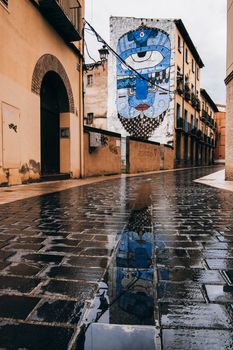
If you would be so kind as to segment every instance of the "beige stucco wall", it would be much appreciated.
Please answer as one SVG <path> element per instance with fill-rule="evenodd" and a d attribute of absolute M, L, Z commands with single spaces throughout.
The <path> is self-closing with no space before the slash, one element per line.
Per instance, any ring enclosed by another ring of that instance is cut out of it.
<path fill-rule="evenodd" d="M 100 133 L 107 138 L 107 144 L 104 146 L 97 147 L 93 149 L 90 149 L 89 144 L 89 132 L 84 132 L 84 173 L 85 177 L 114 174 L 121 174 L 121 156 L 120 141 L 120 137 L 107 134 L 105 134 L 104 130 Z"/>
<path fill-rule="evenodd" d="M 227 52 L 227 76 L 232 72 L 233 68 L 233 0 L 228 0 L 227 7 L 228 15 L 227 34 L 227 45 L 228 47 Z"/>
<path fill-rule="evenodd" d="M 142 172 L 155 171 L 160 170 L 160 145 L 152 142 L 146 141 L 132 140 L 128 136 L 126 140 L 127 144 L 127 173 L 133 174 L 135 173 Z"/>
<path fill-rule="evenodd" d="M 40 163 L 40 97 L 31 91 L 32 76 L 36 64 L 40 57 L 45 54 L 50 54 L 56 56 L 63 66 L 70 81 L 73 94 L 76 113 L 70 116 L 72 132 L 71 143 L 72 154 L 70 166 L 70 172 L 76 177 L 80 176 L 80 130 L 82 111 L 81 94 L 80 73 L 77 69 L 77 63 L 81 63 L 78 58 L 64 42 L 54 29 L 44 18 L 33 4 L 27 0 L 11 0 L 7 9 L 0 5 L 0 45 L 2 54 L 0 56 L 0 104 L 4 102 L 19 109 L 20 111 L 20 126 L 19 130 L 20 144 L 20 165 L 28 165 L 31 159 L 36 163 Z M 2 159 L 3 149 L 0 141 L 0 167 L 4 167 Z M 0 126 L 2 126 L 2 112 L 0 115 Z M 34 177 L 39 177 L 37 172 Z M 2 138 L 2 130 L 0 130 L 0 134 Z"/>
<path fill-rule="evenodd" d="M 214 160 L 221 160 L 225 161 L 225 142 L 226 122 L 226 112 L 221 111 L 216 113 L 217 130 L 216 141 L 216 148 L 214 151 Z"/>
<path fill-rule="evenodd" d="M 165 145 L 160 145 L 160 169 L 163 170 L 169 170 L 174 168 L 174 149 Z"/>
<path fill-rule="evenodd" d="M 201 70 L 199 66 L 195 60 L 192 54 L 182 36 L 178 29 L 176 28 L 175 37 L 176 35 L 175 42 L 175 83 L 177 76 L 177 67 L 179 67 L 182 75 L 183 73 L 185 78 L 186 74 L 189 78 L 189 86 L 191 90 L 191 85 L 192 83 L 196 94 L 197 92 L 200 100 L 200 86 L 201 74 Z M 184 107 L 188 112 L 188 122 L 191 122 L 191 113 L 195 118 L 199 118 L 199 112 L 196 111 L 190 103 L 184 100 Z M 181 106 L 181 114 L 182 112 L 182 97 L 176 93 L 175 98 L 175 112 L 176 110 L 176 103 L 179 103 Z M 178 50 L 178 35 L 181 39 L 181 51 Z M 188 51 L 188 63 L 187 63 L 184 56 L 186 47 Z M 194 61 L 194 73 L 192 70 L 192 58 Z M 197 69 L 199 69 L 199 75 L 197 78 Z M 182 119 L 185 115 L 181 115 Z"/>
<path fill-rule="evenodd" d="M 186 74 L 189 78 L 189 87 L 191 92 L 191 83 L 194 87 L 194 92 L 198 94 L 200 100 L 200 88 L 201 74 L 201 70 L 199 66 L 195 60 L 192 54 L 182 36 L 178 28 L 176 28 L 175 35 L 175 85 L 177 81 L 177 67 L 181 68 L 180 69 L 180 73 L 184 75 L 185 78 Z M 174 124 L 176 128 L 176 107 L 178 102 L 180 105 L 180 117 L 184 119 L 184 111 L 187 110 L 188 114 L 188 122 L 191 123 L 191 115 L 193 115 L 195 124 L 198 119 L 198 128 L 202 128 L 202 123 L 200 120 L 200 114 L 191 104 L 191 100 L 190 102 L 186 101 L 183 97 L 176 93 L 174 97 Z M 181 135 L 180 160 L 183 161 L 184 159 L 184 137 L 185 136 Z M 175 133 L 174 138 L 174 158 L 176 157 L 177 137 L 177 133 Z M 188 162 L 191 158 L 190 147 L 191 141 L 189 138 L 188 143 Z M 181 42 L 181 51 L 178 50 L 178 36 L 180 36 Z M 185 58 L 185 53 L 186 47 L 188 50 L 188 64 Z M 194 61 L 194 73 L 192 70 L 192 58 Z M 199 69 L 199 78 L 197 78 L 197 69 Z M 181 166 L 184 166 L 183 162 Z"/>

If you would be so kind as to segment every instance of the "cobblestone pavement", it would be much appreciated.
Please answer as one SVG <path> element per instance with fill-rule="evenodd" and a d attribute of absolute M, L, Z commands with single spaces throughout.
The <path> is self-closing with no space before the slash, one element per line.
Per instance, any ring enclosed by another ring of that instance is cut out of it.
<path fill-rule="evenodd" d="M 18 201 L 0 206 L 0 349 L 84 349 L 83 336 L 80 327 L 86 318 L 105 324 L 110 323 L 119 325 L 156 327 L 161 335 L 154 348 L 177 350 L 208 350 L 233 349 L 233 196 L 231 192 L 210 187 L 191 181 L 220 169 L 218 167 L 210 167 L 114 180 L 70 189 L 55 193 Z M 102 349 L 121 349 L 107 343 L 102 335 Z M 93 316 L 95 300 L 99 300 L 97 315 Z M 132 331 L 130 350 L 136 349 Z"/>

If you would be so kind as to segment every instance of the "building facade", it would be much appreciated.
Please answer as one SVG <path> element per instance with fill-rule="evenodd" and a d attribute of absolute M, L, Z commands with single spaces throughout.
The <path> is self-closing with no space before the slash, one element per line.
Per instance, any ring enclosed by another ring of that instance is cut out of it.
<path fill-rule="evenodd" d="M 84 73 L 84 122 L 85 124 L 96 128 L 105 129 L 107 128 L 107 102 L 108 96 L 107 87 L 108 65 L 107 60 L 103 60 L 105 61 L 95 63 L 87 64 Z"/>
<path fill-rule="evenodd" d="M 81 37 L 84 0 L 59 0 L 55 1 L 43 0 L 0 0 L 0 40 L 1 44 L 0 69 L 0 101 L 1 105 L 0 120 L 1 135 L 0 150 L 0 183 L 13 184 L 34 180 L 52 174 L 66 174 L 73 177 L 81 176 L 82 160 L 82 94 L 82 41 Z"/>
<path fill-rule="evenodd" d="M 225 163 L 226 169 L 226 180 L 233 180 L 233 0 L 228 0 L 227 5 L 227 65 L 226 78 L 225 82 L 227 87 L 227 99 L 226 120 L 226 159 Z"/>
<path fill-rule="evenodd" d="M 216 145 L 214 155 L 214 159 L 215 163 L 225 163 L 225 142 L 226 122 L 226 105 L 223 105 L 217 104 L 218 111 L 216 114 L 217 131 L 216 134 Z"/>
<path fill-rule="evenodd" d="M 213 158 L 214 136 L 215 125 L 205 121 L 202 117 L 202 107 L 211 101 L 210 116 L 215 121 L 216 106 L 207 93 L 201 94 L 201 70 L 204 65 L 181 19 L 176 20 L 164 19 L 144 19 L 124 17 L 111 17 L 110 22 L 110 37 L 111 45 L 120 57 L 120 60 L 113 56 L 109 58 L 108 91 L 108 128 L 113 131 L 121 133 L 123 138 L 129 135 L 154 141 L 172 146 L 174 150 L 174 166 L 177 167 L 198 164 L 210 164 Z M 124 153 L 124 144 L 122 149 Z"/>

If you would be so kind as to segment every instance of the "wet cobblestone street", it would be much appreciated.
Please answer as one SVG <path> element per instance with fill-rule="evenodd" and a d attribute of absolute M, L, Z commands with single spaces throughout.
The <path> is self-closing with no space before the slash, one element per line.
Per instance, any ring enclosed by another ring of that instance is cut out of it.
<path fill-rule="evenodd" d="M 88 349 L 81 340 L 76 344 L 80 331 L 80 327 L 93 309 L 96 292 L 100 300 L 99 315 L 90 319 L 103 324 L 145 326 L 148 331 L 153 327 L 159 334 L 158 341 L 154 343 L 154 349 L 174 350 L 208 350 L 233 349 L 233 193 L 193 182 L 193 180 L 216 171 L 219 167 L 196 168 L 196 169 L 117 179 L 70 189 L 14 202 L 0 206 L 0 349 Z M 89 349 L 125 349 L 114 346 L 114 341 L 109 343 L 102 335 L 102 346 Z M 100 280 L 109 290 L 100 294 Z M 136 349 L 132 331 L 130 350 Z M 153 349 L 145 345 L 142 349 Z"/>

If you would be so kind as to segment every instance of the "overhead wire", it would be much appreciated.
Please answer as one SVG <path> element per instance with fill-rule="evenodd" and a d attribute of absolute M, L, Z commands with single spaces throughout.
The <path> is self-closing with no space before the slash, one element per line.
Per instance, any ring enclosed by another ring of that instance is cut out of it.
<path fill-rule="evenodd" d="M 86 51 L 90 59 L 95 63 L 97 63 L 97 62 L 90 54 L 87 44 L 85 39 L 84 38 L 84 43 Z"/>
<path fill-rule="evenodd" d="M 90 30 L 94 33 L 96 37 L 98 42 L 100 42 L 105 45 L 110 52 L 126 67 L 133 72 L 143 80 L 147 81 L 148 82 L 152 85 L 156 86 L 158 89 L 162 90 L 171 94 L 175 93 L 175 92 L 165 88 L 157 84 L 153 81 L 149 79 L 144 76 L 131 66 L 110 46 L 100 35 L 85 18 L 83 18 L 84 24 L 85 25 L 86 23 L 89 27 L 90 28 L 85 28 L 85 30 Z"/>

